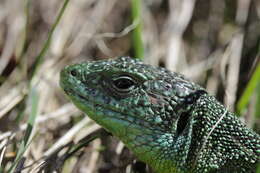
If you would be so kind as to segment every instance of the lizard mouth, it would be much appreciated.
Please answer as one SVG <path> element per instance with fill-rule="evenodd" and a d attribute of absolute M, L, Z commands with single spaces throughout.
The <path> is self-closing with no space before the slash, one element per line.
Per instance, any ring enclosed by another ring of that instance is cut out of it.
<path fill-rule="evenodd" d="M 64 91 L 68 96 L 80 98 L 81 100 L 88 101 L 89 99 L 84 96 L 81 96 L 83 95 L 76 93 L 78 92 L 75 92 L 71 89 L 66 88 L 65 90 L 64 88 Z"/>
<path fill-rule="evenodd" d="M 87 105 L 91 104 L 93 106 L 92 110 L 93 109 L 100 107 L 104 109 L 104 111 L 110 110 L 111 111 L 117 113 L 121 115 L 122 116 L 116 118 L 122 118 L 125 113 L 117 109 L 112 106 L 110 106 L 107 104 L 106 104 L 99 102 L 95 99 L 94 100 L 95 96 L 94 95 L 92 96 L 87 95 L 83 95 L 78 92 L 76 92 L 72 89 L 70 89 L 66 88 L 65 90 L 64 88 L 65 93 L 69 96 L 72 97 L 72 100 L 77 99 L 77 100 L 80 99 L 80 102 L 87 103 L 89 103 L 85 105 Z M 85 89 L 87 90 L 93 94 L 93 89 L 87 88 L 89 89 Z M 115 119 L 116 116 L 114 116 Z"/>
<path fill-rule="evenodd" d="M 82 94 L 78 92 L 75 92 L 71 87 L 70 89 L 66 88 L 67 89 L 64 89 L 65 93 L 71 98 L 72 101 L 78 100 L 76 101 L 84 104 L 84 107 L 89 107 L 88 111 L 86 111 L 87 115 L 89 116 L 96 121 L 99 122 L 99 121 L 96 116 L 98 116 L 102 119 L 101 121 L 106 118 L 112 118 L 115 120 L 121 121 L 121 123 L 125 123 L 126 125 L 126 129 L 123 135 L 128 135 L 126 134 L 129 128 L 133 128 L 129 126 L 134 126 L 141 129 L 145 127 L 145 128 L 150 129 L 151 127 L 147 121 L 139 118 L 129 112 L 130 111 L 126 112 L 109 104 L 105 104 L 101 101 L 97 101 L 96 97 L 98 97 L 96 95 L 86 94 Z M 93 115 L 92 116 L 90 112 L 99 112 L 100 115 L 95 114 Z M 94 90 L 95 89 L 90 88 L 84 88 L 90 92 Z M 153 127 L 153 129 L 157 129 L 159 131 L 161 130 L 156 127 Z"/>

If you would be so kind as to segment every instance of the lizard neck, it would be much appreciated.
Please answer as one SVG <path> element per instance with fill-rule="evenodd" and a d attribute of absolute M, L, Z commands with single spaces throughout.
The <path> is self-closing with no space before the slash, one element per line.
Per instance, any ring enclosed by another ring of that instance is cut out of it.
<path fill-rule="evenodd" d="M 223 172 L 228 172 L 236 170 L 241 173 L 253 171 L 254 170 L 259 159 L 259 150 L 260 140 L 259 135 L 249 129 L 238 120 L 233 113 L 227 111 L 225 107 L 220 104 L 214 97 L 208 96 L 202 96 L 197 102 L 191 110 L 185 128 L 181 134 L 160 132 L 157 128 L 151 129 L 147 127 L 132 125 L 125 131 L 135 135 L 126 135 L 120 137 L 123 141 L 134 153 L 139 159 L 151 165 L 156 172 L 161 173 L 176 172 L 180 173 L 192 170 L 195 172 L 208 172 L 217 170 Z"/>
<path fill-rule="evenodd" d="M 235 170 L 242 173 L 255 169 L 256 165 L 259 160 L 259 151 L 260 139 L 259 135 L 254 132 L 243 124 L 234 114 L 230 112 L 213 97 L 211 96 L 201 97 L 198 101 L 192 113 L 194 117 L 193 129 L 191 146 L 194 148 L 190 150 L 189 159 L 196 171 L 194 172 L 207 171 L 212 171 L 216 170 L 224 172 L 231 172 Z"/>
<path fill-rule="evenodd" d="M 152 128 L 137 126 L 138 123 L 131 125 L 125 132 L 129 134 L 120 136 L 120 139 L 125 143 L 128 148 L 130 148 L 139 159 L 149 164 L 156 172 L 160 173 L 179 172 L 177 173 L 187 172 L 190 166 L 188 165 L 187 161 L 191 145 L 192 139 L 193 117 L 192 116 L 185 128 L 181 134 L 177 136 L 175 133 L 165 133 L 156 128 Z M 128 135 L 130 134 L 136 134 L 134 135 Z"/>
<path fill-rule="evenodd" d="M 163 173 L 176 172 L 181 173 L 186 170 L 184 166 L 182 161 L 186 158 L 188 153 L 186 149 L 190 146 L 188 140 L 183 138 L 176 139 L 172 134 L 165 134 L 157 135 L 153 136 L 148 134 L 143 134 L 134 137 L 134 140 L 130 139 L 122 139 L 126 146 L 130 148 L 139 159 L 149 164 L 155 171 L 159 173 Z M 184 150 L 182 151 L 179 150 Z"/>

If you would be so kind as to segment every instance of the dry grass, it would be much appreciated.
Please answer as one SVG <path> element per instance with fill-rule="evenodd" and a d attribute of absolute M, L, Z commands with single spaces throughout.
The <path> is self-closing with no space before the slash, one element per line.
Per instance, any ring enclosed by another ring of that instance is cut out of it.
<path fill-rule="evenodd" d="M 116 139 L 110 136 L 97 125 L 75 108 L 65 97 L 59 86 L 59 72 L 64 66 L 77 62 L 101 59 L 134 54 L 134 50 L 131 41 L 131 32 L 137 25 L 136 21 L 131 21 L 131 5 L 130 0 L 126 1 L 112 0 L 107 1 L 97 0 L 70 0 L 60 21 L 54 31 L 50 41 L 40 61 L 36 60 L 47 41 L 64 1 L 54 0 L 49 1 L 43 0 L 34 1 L 28 0 L 0 0 L 0 140 L 0 172 L 54 172 L 115 173 L 130 172 L 134 170 L 138 172 L 152 172 L 143 163 L 136 161 L 134 156 Z M 244 90 L 259 61 L 260 25 L 260 3 L 256 0 L 239 0 L 235 1 L 223 0 L 212 0 L 208 1 L 196 0 L 172 1 L 154 0 L 142 2 L 142 33 L 145 58 L 146 62 L 155 65 L 160 65 L 185 74 L 188 77 L 206 87 L 210 93 L 215 95 L 231 109 L 235 110 L 236 103 Z M 258 92 L 254 92 L 247 110 L 242 117 L 251 127 L 259 125 L 260 121 L 254 115 Z"/>

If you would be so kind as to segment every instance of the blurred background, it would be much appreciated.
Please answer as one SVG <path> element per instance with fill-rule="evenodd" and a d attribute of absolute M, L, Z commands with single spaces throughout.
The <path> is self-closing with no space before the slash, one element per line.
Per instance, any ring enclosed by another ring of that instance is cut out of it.
<path fill-rule="evenodd" d="M 115 138 L 107 134 L 97 125 L 73 106 L 66 98 L 59 86 L 59 72 L 65 66 L 73 63 L 111 58 L 122 56 L 130 56 L 141 59 L 145 62 L 157 66 L 162 66 L 185 75 L 189 79 L 203 86 L 230 110 L 236 112 L 240 119 L 259 133 L 260 129 L 260 67 L 259 63 L 260 47 L 260 0 L 126 0 L 47 0 L 0 0 L 0 172 L 21 172 L 108 173 L 153 172 L 145 164 L 137 160 L 125 146 Z"/>

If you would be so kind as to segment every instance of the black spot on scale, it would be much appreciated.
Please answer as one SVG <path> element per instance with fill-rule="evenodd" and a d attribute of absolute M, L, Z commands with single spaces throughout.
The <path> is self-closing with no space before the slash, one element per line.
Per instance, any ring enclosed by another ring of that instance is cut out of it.
<path fill-rule="evenodd" d="M 195 91 L 195 92 L 190 94 L 184 98 L 184 104 L 191 104 L 195 102 L 199 99 L 199 97 L 207 93 L 205 90 L 197 90 L 199 91 Z"/>

